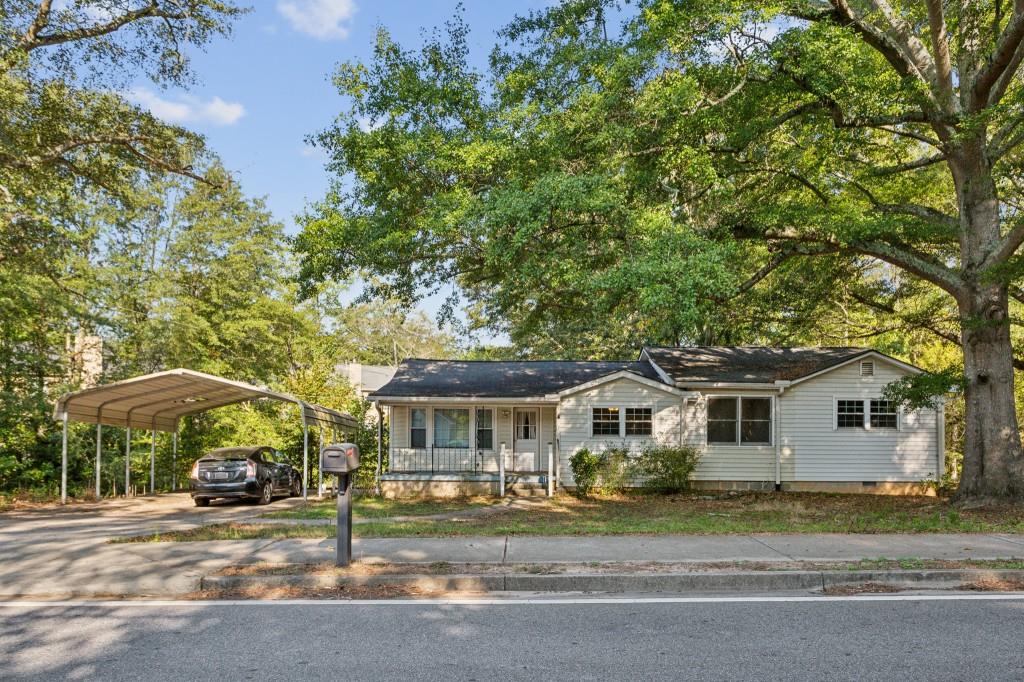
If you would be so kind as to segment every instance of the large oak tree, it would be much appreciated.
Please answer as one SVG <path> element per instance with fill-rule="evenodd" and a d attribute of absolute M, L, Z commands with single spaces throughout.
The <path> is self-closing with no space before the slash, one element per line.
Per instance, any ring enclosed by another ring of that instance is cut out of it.
<path fill-rule="evenodd" d="M 644 340 L 695 337 L 702 320 L 718 320 L 735 294 L 772 288 L 778 311 L 801 310 L 809 300 L 831 302 L 835 280 L 870 272 L 886 293 L 922 286 L 941 292 L 955 305 L 966 403 L 963 474 L 958 495 L 965 500 L 1024 496 L 1024 459 L 1015 411 L 1011 308 L 1024 298 L 1018 287 L 1024 226 L 1020 144 L 1024 141 L 1024 90 L 1018 70 L 1024 57 L 1024 2 L 794 0 L 790 2 L 641 0 L 637 5 L 577 0 L 517 20 L 503 32 L 486 75 L 468 67 L 465 30 L 457 21 L 419 51 L 404 51 L 383 32 L 371 63 L 341 65 L 335 80 L 353 106 L 316 140 L 332 154 L 332 167 L 343 179 L 311 216 L 299 243 L 309 281 L 361 267 L 383 278 L 382 290 L 414 297 L 417 288 L 456 278 L 478 307 L 480 317 L 534 335 L 554 328 L 591 335 L 603 320 Z M 944 319 L 931 325 L 948 339 L 951 326 Z"/>

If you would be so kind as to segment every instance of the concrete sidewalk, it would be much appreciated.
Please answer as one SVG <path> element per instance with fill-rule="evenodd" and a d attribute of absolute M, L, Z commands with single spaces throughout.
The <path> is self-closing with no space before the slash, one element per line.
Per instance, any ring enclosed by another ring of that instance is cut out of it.
<path fill-rule="evenodd" d="M 283 563 L 332 562 L 335 550 L 334 540 L 304 539 L 108 544 L 109 537 L 180 529 L 224 521 L 247 521 L 268 509 L 246 505 L 217 505 L 204 509 L 193 508 L 187 494 L 68 509 L 0 513 L 0 596 L 27 595 L 148 594 L 181 594 L 195 589 L 200 578 L 231 564 L 264 562 Z M 796 535 L 503 537 L 355 539 L 353 556 L 362 561 L 401 563 L 541 563 L 644 562 L 699 563 L 733 561 L 770 562 L 805 561 L 836 561 L 880 558 L 971 559 L 1024 558 L 1024 534 L 931 534 L 823 535 Z M 298 500 L 280 500 L 274 508 L 287 508 Z"/>

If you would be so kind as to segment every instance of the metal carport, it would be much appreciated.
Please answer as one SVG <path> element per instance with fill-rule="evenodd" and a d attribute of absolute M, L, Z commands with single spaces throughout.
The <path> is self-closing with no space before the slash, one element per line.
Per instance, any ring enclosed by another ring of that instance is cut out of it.
<path fill-rule="evenodd" d="M 68 422 L 73 421 L 97 424 L 96 496 L 100 497 L 100 469 L 102 453 L 102 425 L 126 428 L 126 493 L 130 480 L 130 449 L 132 428 L 151 430 L 150 492 L 155 492 L 155 467 L 156 431 L 173 433 L 173 452 L 176 456 L 178 423 L 181 417 L 251 400 L 268 399 L 298 405 L 302 416 L 303 436 L 303 497 L 307 497 L 308 475 L 309 425 L 314 423 L 321 427 L 327 425 L 342 432 L 355 430 L 359 425 L 353 417 L 335 410 L 307 402 L 291 395 L 191 370 L 179 368 L 85 389 L 63 395 L 55 405 L 54 418 L 62 424 L 61 502 L 66 504 L 67 490 L 68 439 Z"/>

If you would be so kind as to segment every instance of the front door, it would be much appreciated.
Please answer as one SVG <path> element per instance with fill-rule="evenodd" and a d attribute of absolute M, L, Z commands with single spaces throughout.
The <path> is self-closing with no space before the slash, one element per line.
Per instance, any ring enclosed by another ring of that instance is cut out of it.
<path fill-rule="evenodd" d="M 537 464 L 539 452 L 538 413 L 537 408 L 516 408 L 515 415 L 514 471 L 538 471 Z"/>

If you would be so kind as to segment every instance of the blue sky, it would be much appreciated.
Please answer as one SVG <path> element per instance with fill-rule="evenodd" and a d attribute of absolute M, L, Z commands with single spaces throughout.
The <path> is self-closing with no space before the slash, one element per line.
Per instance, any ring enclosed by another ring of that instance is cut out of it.
<path fill-rule="evenodd" d="M 456 13 L 456 0 L 405 2 L 391 0 L 250 0 L 254 10 L 237 23 L 231 39 L 214 42 L 206 52 L 194 55 L 193 67 L 199 81 L 189 92 L 155 90 L 149 83 L 138 83 L 131 97 L 158 115 L 204 134 L 213 149 L 240 180 L 248 195 L 264 197 L 275 216 L 284 223 L 289 233 L 295 233 L 294 216 L 324 194 L 329 178 L 323 167 L 324 157 L 304 144 L 304 137 L 326 127 L 345 104 L 328 80 L 337 63 L 370 58 L 377 28 L 384 25 L 403 46 L 420 45 L 423 30 L 439 26 Z M 515 16 L 546 5 L 543 0 L 524 0 L 501 2 L 470 0 L 464 3 L 474 61 L 483 66 L 495 40 L 495 32 Z M 428 313 L 436 310 L 436 299 L 423 304 Z"/>

